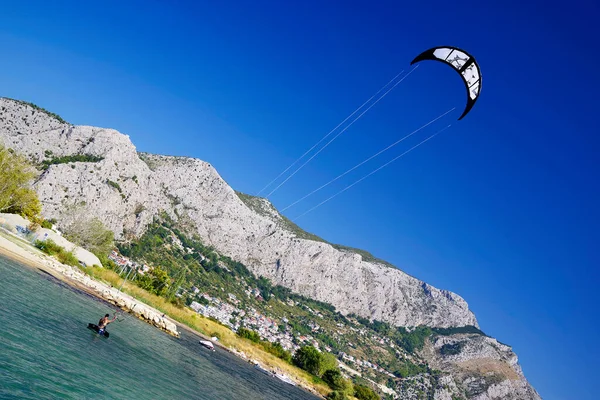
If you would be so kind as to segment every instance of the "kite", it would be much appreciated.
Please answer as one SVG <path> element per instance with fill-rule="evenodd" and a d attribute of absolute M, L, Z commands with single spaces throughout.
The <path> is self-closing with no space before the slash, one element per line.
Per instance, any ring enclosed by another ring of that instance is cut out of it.
<path fill-rule="evenodd" d="M 425 51 L 416 57 L 411 63 L 411 65 L 424 60 L 433 60 L 442 62 L 454 68 L 461 76 L 466 88 L 468 97 L 466 106 L 462 114 L 457 120 L 461 120 L 471 109 L 479 97 L 481 89 L 481 74 L 479 66 L 474 57 L 465 51 L 455 47 L 444 46 L 433 48 Z"/>

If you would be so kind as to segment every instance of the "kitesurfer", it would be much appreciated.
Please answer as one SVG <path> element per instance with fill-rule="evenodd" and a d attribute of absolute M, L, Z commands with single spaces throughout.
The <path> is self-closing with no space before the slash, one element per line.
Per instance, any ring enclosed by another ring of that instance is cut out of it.
<path fill-rule="evenodd" d="M 99 328 L 98 332 L 99 334 L 103 334 L 107 325 L 110 323 L 115 321 L 117 317 L 115 312 L 114 318 L 111 320 L 109 320 L 109 314 L 107 314 L 99 320 L 98 327 Z"/>

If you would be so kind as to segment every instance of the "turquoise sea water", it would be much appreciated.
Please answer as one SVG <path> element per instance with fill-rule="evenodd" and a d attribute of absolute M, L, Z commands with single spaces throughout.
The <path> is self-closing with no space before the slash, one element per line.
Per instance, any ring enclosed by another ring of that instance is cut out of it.
<path fill-rule="evenodd" d="M 110 338 L 103 338 L 87 328 L 88 322 L 96 323 L 104 313 L 113 313 L 114 308 L 87 295 L 68 287 L 42 272 L 0 257 L 0 399 L 38 399 L 61 398 L 84 399 L 259 399 L 317 399 L 313 395 L 261 373 L 245 362 L 220 349 L 212 353 L 199 345 L 196 337 L 182 330 L 179 340 L 127 314 L 122 322 L 114 322 L 109 325 Z"/>

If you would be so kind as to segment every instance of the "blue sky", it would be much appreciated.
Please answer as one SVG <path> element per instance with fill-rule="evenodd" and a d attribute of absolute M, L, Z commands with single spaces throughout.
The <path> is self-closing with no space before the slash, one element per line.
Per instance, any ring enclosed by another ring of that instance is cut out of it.
<path fill-rule="evenodd" d="M 425 63 L 270 198 L 280 209 L 453 106 L 455 113 L 286 212 L 291 219 L 428 136 L 444 124 L 453 123 L 451 128 L 398 161 L 297 221 L 303 228 L 333 242 L 366 249 L 428 283 L 458 293 L 468 301 L 484 331 L 513 346 L 527 377 L 544 399 L 593 399 L 598 352 L 598 253 L 599 149 L 597 109 L 600 86 L 596 63 L 594 18 L 600 11 L 594 2 L 577 0 L 558 8 L 546 2 L 465 2 L 429 2 L 420 4 L 392 2 L 248 2 L 198 5 L 194 2 L 103 2 L 102 7 L 71 2 L 12 2 L 4 5 L 0 20 L 0 95 L 35 102 L 73 123 L 114 128 L 129 135 L 140 151 L 198 157 L 211 163 L 234 189 L 254 194 L 427 48 L 447 44 L 465 48 L 477 58 L 483 73 L 482 96 L 466 119 L 456 122 L 465 101 L 464 88 L 455 72 L 439 63 Z"/>

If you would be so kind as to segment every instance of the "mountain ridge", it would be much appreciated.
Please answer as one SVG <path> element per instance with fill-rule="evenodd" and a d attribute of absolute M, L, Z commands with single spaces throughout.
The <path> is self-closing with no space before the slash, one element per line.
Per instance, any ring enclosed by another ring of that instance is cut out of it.
<path fill-rule="evenodd" d="M 367 250 L 346 246 L 328 241 L 316 235 L 304 230 L 286 217 L 279 213 L 275 206 L 266 198 L 251 195 L 237 191 L 235 191 L 242 201 L 256 212 L 267 217 L 279 218 L 287 229 L 295 233 L 300 237 L 304 239 L 311 240 L 328 244 L 341 251 L 348 251 L 360 255 L 364 261 L 372 262 L 387 266 L 391 268 L 398 268 L 389 262 L 376 257 Z M 267 211 L 255 202 L 262 202 L 265 207 L 272 209 Z"/>
<path fill-rule="evenodd" d="M 47 166 L 34 185 L 42 203 L 44 217 L 58 219 L 60 224 L 67 225 L 76 218 L 97 217 L 120 239 L 140 236 L 155 216 L 163 212 L 196 234 L 209 246 L 245 265 L 254 273 L 304 296 L 333 305 L 339 312 L 406 327 L 423 325 L 440 329 L 465 326 L 479 327 L 476 318 L 463 298 L 452 292 L 436 288 L 365 252 L 331 244 L 288 223 L 268 201 L 237 192 L 229 186 L 209 163 L 190 157 L 156 155 L 138 151 L 127 136 L 113 129 L 68 124 L 54 114 L 25 102 L 0 98 L 0 138 L 5 146 L 26 155 L 39 166 L 51 159 L 63 160 L 55 163 L 46 162 Z M 425 352 L 430 362 L 452 372 L 452 381 L 446 384 L 470 387 L 468 399 L 540 399 L 539 395 L 527 382 L 511 349 L 492 338 L 464 335 L 454 335 L 427 345 Z M 445 345 L 463 348 L 457 355 L 440 353 Z M 448 392 L 441 391 L 435 399 L 454 400 Z M 68 162 L 76 155 L 88 155 L 87 161 Z M 486 375 L 490 368 L 494 373 L 492 379 Z"/>

